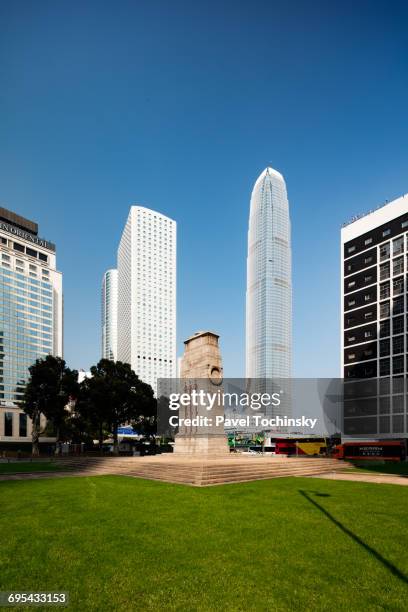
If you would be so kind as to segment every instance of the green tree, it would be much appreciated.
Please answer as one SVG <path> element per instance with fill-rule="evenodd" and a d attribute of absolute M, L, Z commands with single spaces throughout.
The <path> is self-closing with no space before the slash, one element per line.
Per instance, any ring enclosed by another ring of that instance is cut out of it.
<path fill-rule="evenodd" d="M 99 449 L 102 452 L 104 438 L 110 433 L 110 408 L 107 399 L 107 382 L 104 376 L 98 375 L 83 379 L 80 387 L 79 400 L 75 407 L 75 413 L 72 419 L 73 423 L 73 429 L 77 431 L 80 430 L 93 439 L 97 438 L 99 442 Z"/>
<path fill-rule="evenodd" d="M 114 454 L 118 454 L 119 450 L 118 437 L 118 428 L 122 425 L 137 421 L 143 416 L 155 414 L 156 401 L 151 386 L 141 381 L 128 364 L 118 361 L 103 359 L 96 365 L 91 368 L 91 377 L 84 380 L 81 386 L 81 398 L 78 406 L 78 410 L 82 417 L 87 420 L 98 433 L 100 445 L 102 444 L 104 429 L 108 429 L 112 433 L 113 440 Z"/>
<path fill-rule="evenodd" d="M 70 401 L 78 397 L 79 388 L 77 371 L 69 369 L 63 359 L 49 355 L 44 358 L 39 358 L 29 369 L 30 376 L 25 388 L 21 407 L 32 420 L 32 456 L 39 456 L 39 439 L 41 432 L 41 413 L 45 416 L 48 422 L 52 424 L 56 437 L 58 441 L 64 437 L 64 427 L 68 414 L 66 407 Z"/>

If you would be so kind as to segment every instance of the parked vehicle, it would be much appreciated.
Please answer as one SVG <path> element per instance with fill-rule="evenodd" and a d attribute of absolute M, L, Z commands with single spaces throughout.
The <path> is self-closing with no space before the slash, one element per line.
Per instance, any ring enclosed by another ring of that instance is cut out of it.
<path fill-rule="evenodd" d="M 390 461 L 403 461 L 406 456 L 406 445 L 404 441 L 396 441 L 380 441 L 358 442 L 346 442 L 336 446 L 333 451 L 333 457 L 340 459 L 352 460 L 357 459 L 375 460 L 378 459 Z"/>

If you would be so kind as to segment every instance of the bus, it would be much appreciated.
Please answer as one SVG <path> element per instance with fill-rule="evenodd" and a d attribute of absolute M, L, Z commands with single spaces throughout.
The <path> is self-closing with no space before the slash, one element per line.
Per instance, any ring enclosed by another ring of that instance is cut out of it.
<path fill-rule="evenodd" d="M 295 440 L 297 439 L 276 440 L 275 447 L 275 454 L 283 454 L 289 456 L 316 456 L 327 455 L 328 450 L 326 440 L 322 438 L 314 440 L 304 439 Z"/>
<path fill-rule="evenodd" d="M 397 461 L 401 461 L 405 460 L 406 454 L 406 446 L 404 441 L 385 441 L 353 442 L 346 442 L 336 446 L 332 454 L 336 459 L 355 460 L 374 460 Z"/>

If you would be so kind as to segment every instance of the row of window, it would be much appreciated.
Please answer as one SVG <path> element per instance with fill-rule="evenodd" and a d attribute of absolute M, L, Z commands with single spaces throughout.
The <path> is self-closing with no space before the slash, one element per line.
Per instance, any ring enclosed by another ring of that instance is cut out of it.
<path fill-rule="evenodd" d="M 404 245 L 404 236 L 399 237 L 392 241 L 393 243 L 393 255 L 397 255 L 403 251 Z M 391 228 L 387 228 L 382 231 L 382 238 L 385 238 L 391 234 Z M 369 247 L 373 242 L 373 237 L 368 237 L 364 242 L 364 247 Z M 350 255 L 357 250 L 355 245 L 352 245 L 347 249 L 347 253 Z M 403 221 L 401 224 L 401 229 L 404 229 L 408 227 L 408 221 Z M 382 248 L 382 247 L 388 245 L 388 254 L 389 250 L 390 243 L 389 242 L 384 245 L 380 245 L 380 253 Z"/>
<path fill-rule="evenodd" d="M 377 360 L 369 361 L 365 363 L 360 363 L 349 365 L 344 368 L 344 377 L 347 379 L 356 379 L 373 378 L 377 376 Z M 406 371 L 405 366 L 405 355 L 398 355 L 393 357 L 387 357 L 379 359 L 379 365 L 378 376 L 386 376 L 402 374 Z"/>
<path fill-rule="evenodd" d="M 32 315 L 37 315 L 37 319 L 41 315 L 42 319 L 47 319 L 51 321 L 52 317 L 52 313 L 48 308 L 45 310 L 41 310 L 37 308 L 30 307 L 24 304 L 5 304 L 1 305 L 0 303 L 0 317 L 3 312 L 4 315 L 9 317 L 13 316 L 17 317 L 19 313 L 23 315 L 33 314 Z M 49 321 L 43 321 L 46 323 Z"/>
<path fill-rule="evenodd" d="M 143 356 L 137 355 L 137 358 L 140 359 L 144 359 L 162 362 L 162 361 L 166 363 L 172 363 L 172 360 L 170 360 L 159 358 L 154 357 L 154 358 Z"/>
<path fill-rule="evenodd" d="M 387 376 L 391 374 L 391 365 L 392 367 L 392 372 L 394 375 L 404 373 L 405 369 L 404 365 L 405 363 L 405 359 L 403 355 L 391 358 L 380 359 L 379 364 L 379 376 Z"/>
<path fill-rule="evenodd" d="M 13 437 L 14 433 L 14 417 L 13 419 L 14 413 L 12 412 L 4 412 L 4 436 L 9 437 Z M 18 419 L 18 437 L 27 437 L 27 415 L 19 412 Z"/>
<path fill-rule="evenodd" d="M 7 269 L 3 267 L 0 267 L 0 277 L 5 281 L 12 282 L 13 279 L 18 279 L 31 285 L 40 286 L 47 289 L 51 289 L 52 287 L 49 281 L 43 279 L 41 282 L 39 279 L 33 278 L 28 277 L 24 274 Z"/>
<path fill-rule="evenodd" d="M 397 316 L 392 319 L 392 327 L 393 335 L 400 334 L 404 332 L 404 316 Z M 380 339 L 391 335 L 391 320 L 380 321 L 379 331 Z M 363 336 L 358 340 L 361 342 L 367 341 L 371 339 L 375 338 L 375 332 L 372 328 L 367 330 L 365 330 Z M 350 332 L 344 337 L 347 343 L 351 344 L 357 341 L 358 339 L 355 332 Z M 408 320 L 407 323 L 408 326 Z"/>
<path fill-rule="evenodd" d="M 24 244 L 14 242 L 13 244 L 13 248 L 14 250 L 19 252 L 24 253 L 29 256 L 41 260 L 39 261 L 48 262 L 48 257 L 46 254 L 33 249 L 30 247 L 22 245 Z"/>

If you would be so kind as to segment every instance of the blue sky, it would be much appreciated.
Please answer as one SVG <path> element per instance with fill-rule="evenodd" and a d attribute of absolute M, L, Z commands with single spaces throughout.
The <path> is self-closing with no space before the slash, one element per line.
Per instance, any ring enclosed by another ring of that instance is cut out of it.
<path fill-rule="evenodd" d="M 116 248 L 131 203 L 143 204 L 175 218 L 178 223 L 178 354 L 184 339 L 199 329 L 212 329 L 220 333 L 226 375 L 243 376 L 246 255 L 246 241 L 250 192 L 257 176 L 268 163 L 283 173 L 288 186 L 292 223 L 294 300 L 294 373 L 297 377 L 339 375 L 339 242 L 342 221 L 408 191 L 408 7 L 401 1 L 264 2 L 100 1 L 1 0 L 0 7 L 0 204 L 39 223 L 41 235 L 57 243 L 58 268 L 64 273 L 65 311 L 65 357 L 71 367 L 86 368 L 100 358 L 100 282 L 104 270 L 115 265 Z"/>

